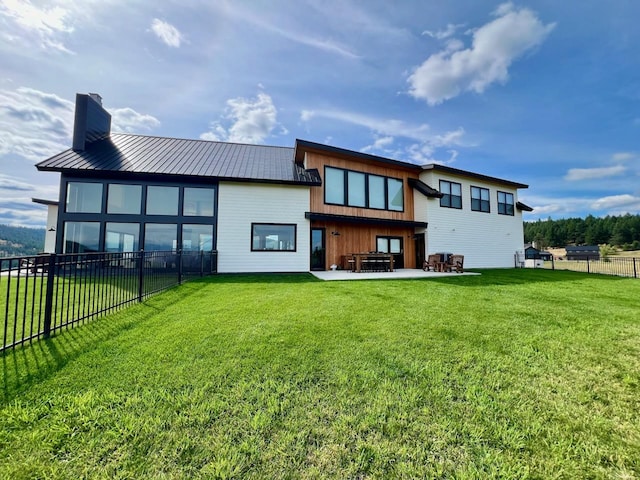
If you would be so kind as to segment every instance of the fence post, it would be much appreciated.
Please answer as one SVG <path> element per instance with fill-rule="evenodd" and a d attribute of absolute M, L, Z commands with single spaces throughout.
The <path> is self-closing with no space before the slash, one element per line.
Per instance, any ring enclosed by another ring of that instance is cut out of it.
<path fill-rule="evenodd" d="M 586 259 L 587 263 L 587 273 L 590 273 L 590 264 L 589 262 L 590 258 L 588 255 Z"/>
<path fill-rule="evenodd" d="M 55 270 L 57 262 L 55 252 L 48 257 L 47 280 L 45 298 L 45 304 L 44 319 L 43 332 L 44 338 L 50 338 L 53 310 L 53 302 Z"/>
<path fill-rule="evenodd" d="M 203 250 L 200 250 L 200 277 L 203 277 L 204 275 L 204 254 Z"/>
<path fill-rule="evenodd" d="M 634 278 L 637 278 L 636 260 L 636 259 L 637 258 L 633 257 L 633 264 Z"/>
<path fill-rule="evenodd" d="M 142 248 L 139 252 L 139 260 L 138 265 L 139 269 L 138 282 L 138 301 L 141 302 L 143 301 L 144 291 L 144 251 Z"/>
<path fill-rule="evenodd" d="M 182 249 L 178 249 L 178 284 L 181 284 L 182 282 L 183 270 L 182 272 L 183 258 L 183 254 Z"/>
<path fill-rule="evenodd" d="M 555 258 L 552 254 L 551 258 L 552 264 L 552 270 L 555 270 Z"/>

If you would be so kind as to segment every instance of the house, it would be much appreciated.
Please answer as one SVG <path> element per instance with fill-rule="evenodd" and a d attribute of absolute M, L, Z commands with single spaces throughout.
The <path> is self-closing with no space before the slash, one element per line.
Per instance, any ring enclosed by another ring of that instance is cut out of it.
<path fill-rule="evenodd" d="M 600 260 L 600 255 L 599 246 L 595 245 L 596 246 L 569 246 L 565 247 L 566 251 L 566 260 Z"/>
<path fill-rule="evenodd" d="M 538 250 L 538 249 L 530 245 L 524 249 L 524 253 L 525 259 L 542 260 L 546 261 L 550 261 L 553 259 L 553 255 L 550 252 Z"/>
<path fill-rule="evenodd" d="M 39 170 L 61 173 L 55 252 L 159 250 L 217 250 L 219 272 L 296 272 L 325 269 L 343 263 L 345 254 L 374 251 L 394 254 L 396 268 L 420 268 L 427 252 L 452 252 L 465 255 L 465 267 L 512 267 L 514 253 L 523 247 L 522 211 L 532 210 L 518 200 L 518 191 L 527 185 L 435 164 L 423 166 L 297 139 L 293 148 L 110 133 L 110 114 L 102 108 L 100 96 L 77 94 L 73 147 L 37 164 Z"/>

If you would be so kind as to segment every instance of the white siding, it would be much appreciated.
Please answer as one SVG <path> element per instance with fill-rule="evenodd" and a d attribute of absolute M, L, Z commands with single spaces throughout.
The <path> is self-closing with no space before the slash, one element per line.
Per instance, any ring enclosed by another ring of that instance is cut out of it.
<path fill-rule="evenodd" d="M 55 253 L 56 238 L 56 234 L 58 211 L 58 204 L 54 205 L 48 205 L 47 222 L 47 226 L 45 236 L 45 240 L 43 252 L 46 253 Z"/>
<path fill-rule="evenodd" d="M 257 272 L 309 272 L 310 244 L 310 224 L 304 215 L 309 209 L 309 187 L 221 182 L 219 186 L 217 229 L 218 271 L 222 273 Z M 297 225 L 296 252 L 251 252 L 251 223 L 280 223 Z"/>
<path fill-rule="evenodd" d="M 515 208 L 517 200 L 517 189 L 506 185 L 494 184 L 471 178 L 449 175 L 439 172 L 426 172 L 421 175 L 421 180 L 434 188 L 439 189 L 439 180 L 445 180 L 462 184 L 462 209 L 440 207 L 440 199 L 415 198 L 426 206 L 426 217 L 415 219 L 428 222 L 426 241 L 427 254 L 439 252 L 447 252 L 465 255 L 465 268 L 495 268 L 514 267 L 514 254 L 523 248 L 523 224 L 522 213 Z M 471 186 L 488 188 L 490 192 L 490 213 L 471 211 Z M 514 216 L 498 215 L 497 191 L 510 193 L 514 195 Z"/>

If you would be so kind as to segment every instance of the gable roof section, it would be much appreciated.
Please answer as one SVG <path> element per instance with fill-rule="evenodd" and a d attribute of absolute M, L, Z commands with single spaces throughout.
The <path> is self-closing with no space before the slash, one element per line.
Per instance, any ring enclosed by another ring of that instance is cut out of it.
<path fill-rule="evenodd" d="M 417 190 L 421 193 L 427 197 L 432 198 L 441 198 L 445 195 L 421 181 L 417 179 L 412 178 L 408 178 L 408 182 L 409 186 Z"/>
<path fill-rule="evenodd" d="M 89 143 L 83 151 L 67 150 L 37 164 L 38 170 L 69 173 L 138 174 L 212 178 L 222 180 L 309 185 L 322 185 L 318 172 L 314 170 L 307 170 L 293 162 L 294 149 L 287 147 L 278 147 L 171 138 L 126 134 L 111 134 L 110 137 Z"/>

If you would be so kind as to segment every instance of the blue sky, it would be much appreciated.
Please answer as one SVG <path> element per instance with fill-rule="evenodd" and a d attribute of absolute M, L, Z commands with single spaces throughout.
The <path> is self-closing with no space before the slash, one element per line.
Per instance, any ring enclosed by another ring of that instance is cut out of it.
<path fill-rule="evenodd" d="M 355 0 L 245 1 L 189 0 L 152 2 L 120 0 L 51 1 L 1 0 L 0 15 L 0 223 L 43 227 L 46 209 L 31 202 L 31 198 L 57 199 L 58 174 L 37 172 L 33 164 L 70 147 L 75 93 L 98 92 L 113 117 L 113 131 L 165 136 L 290 146 L 299 138 L 416 163 L 437 163 L 529 184 L 518 198 L 535 209 L 526 220 L 640 213 L 640 28 L 640 2 L 633 0 L 536 1 L 505 3 L 481 0 L 418 1 Z"/>

